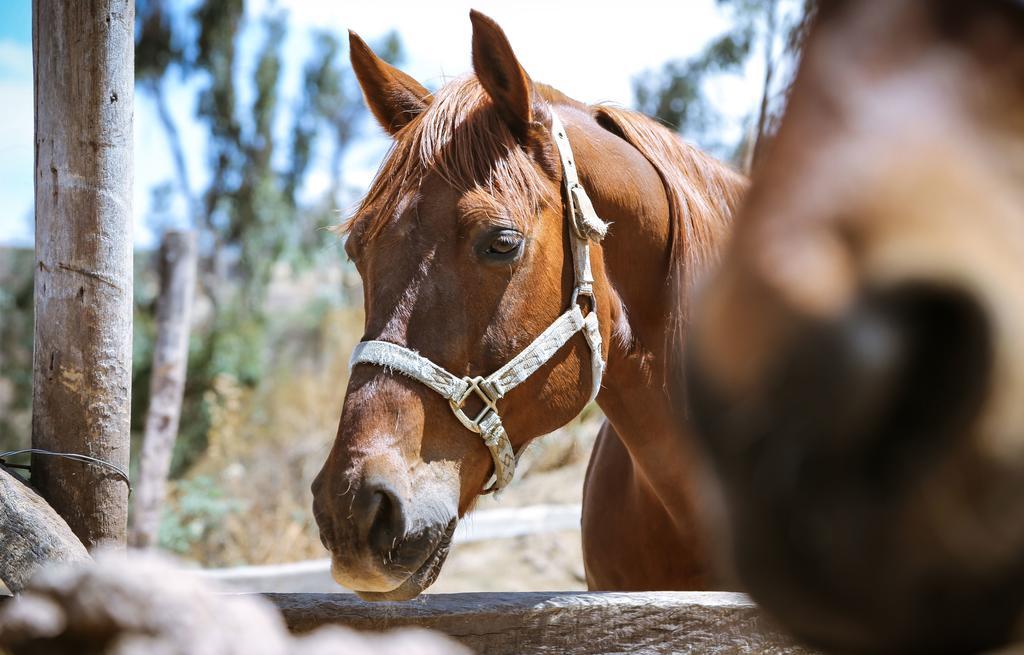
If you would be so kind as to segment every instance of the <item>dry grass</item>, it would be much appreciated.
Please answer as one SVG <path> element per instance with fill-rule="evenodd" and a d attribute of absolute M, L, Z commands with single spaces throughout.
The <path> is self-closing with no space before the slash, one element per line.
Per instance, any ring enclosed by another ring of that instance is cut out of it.
<path fill-rule="evenodd" d="M 261 564 L 324 556 L 312 516 L 309 485 L 324 460 L 334 437 L 347 379 L 347 361 L 362 329 L 362 310 L 337 308 L 326 311 L 315 330 L 313 353 L 296 361 L 283 351 L 266 379 L 255 389 L 244 388 L 229 376 L 219 376 L 206 399 L 211 419 L 208 450 L 183 479 L 174 483 L 169 505 L 170 516 L 181 516 L 185 525 L 199 520 L 202 524 L 191 529 L 184 555 L 206 565 Z M 219 503 L 197 504 L 189 496 L 197 494 L 213 495 Z"/>

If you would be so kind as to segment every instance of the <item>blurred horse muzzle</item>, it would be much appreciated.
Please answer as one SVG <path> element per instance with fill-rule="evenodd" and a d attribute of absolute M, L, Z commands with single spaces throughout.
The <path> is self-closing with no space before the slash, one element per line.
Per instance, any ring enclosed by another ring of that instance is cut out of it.
<path fill-rule="evenodd" d="M 985 400 L 992 359 L 988 322 L 981 306 L 968 293 L 952 287 L 922 282 L 908 282 L 889 289 L 866 292 L 839 315 L 828 319 L 795 317 L 748 389 L 726 389 L 699 359 L 701 337 L 699 329 L 693 330 L 688 362 L 687 391 L 692 412 L 709 453 L 726 466 L 786 443 L 807 464 L 839 467 L 844 475 L 858 475 L 876 483 L 910 480 L 908 476 L 926 467 L 930 454 L 942 451 L 975 420 Z"/>
<path fill-rule="evenodd" d="M 861 644 L 865 650 L 903 646 L 917 651 L 978 643 L 978 635 L 997 634 L 990 623 L 1007 612 L 996 608 L 963 617 L 962 607 L 990 605 L 989 599 L 1005 599 L 1016 582 L 994 581 L 988 598 L 976 596 L 978 585 L 961 585 L 956 575 L 936 575 L 962 567 L 957 554 L 941 543 L 961 526 L 943 526 L 942 498 L 934 489 L 945 485 L 953 497 L 956 482 L 942 482 L 966 451 L 988 395 L 993 359 L 989 320 L 982 306 L 967 291 L 933 282 L 909 281 L 884 289 L 863 292 L 833 318 L 791 316 L 749 389 L 728 388 L 702 358 L 700 329 L 693 329 L 688 347 L 686 386 L 689 410 L 730 510 L 725 529 L 736 572 L 760 601 L 805 625 L 803 635 L 819 634 L 824 643 Z M 933 631 L 935 641 L 927 645 L 907 609 L 918 607 L 924 616 L 948 615 L 949 632 Z M 921 503 L 937 506 L 935 516 L 922 511 Z M 894 571 L 891 562 L 906 562 Z"/>

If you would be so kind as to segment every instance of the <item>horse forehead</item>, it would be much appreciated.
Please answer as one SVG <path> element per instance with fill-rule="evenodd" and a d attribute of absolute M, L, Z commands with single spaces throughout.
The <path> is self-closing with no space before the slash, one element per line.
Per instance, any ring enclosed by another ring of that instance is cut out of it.
<path fill-rule="evenodd" d="M 484 222 L 499 221 L 511 223 L 514 214 L 519 212 L 510 212 L 507 204 L 492 194 L 481 188 L 473 188 L 461 194 L 456 203 L 456 216 L 462 222 L 468 224 Z"/>
<path fill-rule="evenodd" d="M 463 190 L 454 188 L 438 178 L 424 184 L 419 195 L 407 206 L 401 221 L 404 235 L 409 231 L 417 231 L 416 239 L 428 236 L 426 232 L 437 230 L 436 236 L 445 240 L 451 235 L 483 225 L 504 225 L 525 230 L 533 212 L 525 200 L 494 192 L 482 186 L 476 186 Z M 408 220 L 409 215 L 415 215 L 418 220 Z"/>

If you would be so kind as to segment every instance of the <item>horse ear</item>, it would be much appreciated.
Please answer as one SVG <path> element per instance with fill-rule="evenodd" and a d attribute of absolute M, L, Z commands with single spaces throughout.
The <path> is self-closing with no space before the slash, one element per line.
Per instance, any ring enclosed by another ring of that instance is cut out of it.
<path fill-rule="evenodd" d="M 532 82 L 518 61 L 504 32 L 494 20 L 475 10 L 471 10 L 470 15 L 473 27 L 472 48 L 472 58 L 474 70 L 479 81 L 503 117 L 516 134 L 526 136 L 533 119 L 532 96 Z"/>
<path fill-rule="evenodd" d="M 357 34 L 350 30 L 349 35 L 350 59 L 368 106 L 378 122 L 392 136 L 428 107 L 432 100 L 432 94 L 413 78 L 379 58 Z"/>

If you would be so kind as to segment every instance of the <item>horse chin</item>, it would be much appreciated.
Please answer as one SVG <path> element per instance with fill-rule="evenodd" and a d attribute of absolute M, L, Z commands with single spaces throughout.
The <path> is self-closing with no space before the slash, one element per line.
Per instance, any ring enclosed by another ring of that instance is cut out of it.
<path fill-rule="evenodd" d="M 458 521 L 453 518 L 433 551 L 419 568 L 408 577 L 401 585 L 390 591 L 382 592 L 354 591 L 360 598 L 367 601 L 404 601 L 414 599 L 435 582 L 440 573 L 450 551 L 452 538 Z"/>

